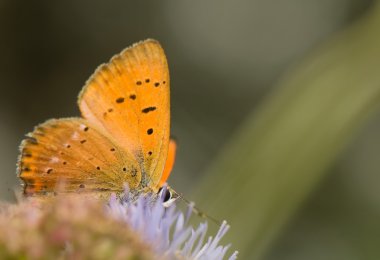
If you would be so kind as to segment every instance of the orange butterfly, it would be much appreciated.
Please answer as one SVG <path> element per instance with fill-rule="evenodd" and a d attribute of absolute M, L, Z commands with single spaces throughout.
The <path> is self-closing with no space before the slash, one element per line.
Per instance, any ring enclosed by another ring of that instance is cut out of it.
<path fill-rule="evenodd" d="M 114 192 L 122 193 L 126 182 L 132 192 L 157 192 L 166 181 L 174 164 L 176 145 L 170 138 L 170 94 L 168 65 L 163 49 L 157 41 L 149 39 L 131 46 L 112 58 L 109 63 L 100 65 L 84 86 L 78 97 L 78 104 L 83 118 L 52 119 L 36 127 L 21 143 L 21 153 L 18 164 L 18 176 L 24 181 L 24 195 L 31 196 L 55 194 L 58 184 L 63 181 L 64 185 L 62 192 L 68 193 L 77 192 L 92 194 L 102 197 Z"/>

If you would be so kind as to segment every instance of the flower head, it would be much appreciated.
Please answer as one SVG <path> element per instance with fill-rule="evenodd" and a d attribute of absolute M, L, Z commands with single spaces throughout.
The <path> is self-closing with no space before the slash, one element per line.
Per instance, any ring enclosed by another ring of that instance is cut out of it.
<path fill-rule="evenodd" d="M 166 187 L 164 187 L 158 196 L 146 194 L 133 199 L 128 196 L 119 198 L 114 195 L 111 198 L 108 206 L 110 214 L 117 219 L 124 221 L 134 230 L 138 232 L 144 241 L 148 243 L 156 253 L 164 257 L 184 259 L 223 259 L 230 245 L 222 246 L 218 243 L 230 228 L 225 221 L 221 225 L 215 237 L 210 237 L 205 241 L 208 226 L 206 222 L 201 224 L 195 229 L 189 225 L 189 221 L 193 208 L 193 204 L 190 204 L 186 215 L 176 209 L 175 203 L 168 208 L 164 206 L 164 197 Z M 236 259 L 238 252 L 234 252 L 228 259 Z M 124 194 L 129 194 L 127 187 Z"/>
<path fill-rule="evenodd" d="M 153 250 L 125 223 L 109 217 L 104 208 L 98 201 L 85 199 L 77 196 L 58 197 L 53 203 L 41 205 L 25 201 L 15 205 L 0 205 L 0 259 L 115 259 L 127 259 L 131 258 L 146 259 L 156 258 Z"/>
<path fill-rule="evenodd" d="M 127 259 L 131 258 L 146 259 L 223 259 L 229 247 L 218 245 L 221 239 L 227 231 L 229 227 L 224 221 L 215 237 L 206 238 L 207 228 L 207 223 L 203 223 L 194 229 L 188 224 L 192 209 L 191 204 L 186 215 L 176 209 L 174 204 L 166 209 L 163 203 L 164 197 L 161 193 L 157 195 L 142 194 L 133 198 L 112 196 L 106 206 L 97 200 L 86 197 L 76 195 L 59 196 L 49 203 L 38 204 L 24 201 L 16 205 L 0 205 L 0 258 L 57 259 Z M 229 259 L 236 259 L 236 251 Z M 129 194 L 128 190 L 124 194 Z"/>

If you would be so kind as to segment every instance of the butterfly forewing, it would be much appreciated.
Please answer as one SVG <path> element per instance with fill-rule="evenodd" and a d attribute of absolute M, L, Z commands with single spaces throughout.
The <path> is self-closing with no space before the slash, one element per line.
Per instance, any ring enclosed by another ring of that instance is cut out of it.
<path fill-rule="evenodd" d="M 50 120 L 36 127 L 34 131 L 28 135 L 21 145 L 21 153 L 18 168 L 19 177 L 25 182 L 25 193 L 30 195 L 56 191 L 57 185 L 62 184 L 62 191 L 68 192 L 83 191 L 81 192 L 122 191 L 124 183 L 128 183 L 131 188 L 135 188 L 139 185 L 141 178 L 141 173 L 138 163 L 134 157 L 104 135 L 101 132 L 96 126 L 85 120 L 77 118 L 67 118 L 69 119 Z"/>
<path fill-rule="evenodd" d="M 165 55 L 159 43 L 153 40 L 146 40 L 126 49 L 119 54 L 112 58 L 110 62 L 99 67 L 92 77 L 87 82 L 79 97 L 78 103 L 83 117 L 100 129 L 123 149 L 134 156 L 138 162 L 142 173 L 142 186 L 158 186 L 164 167 L 168 151 L 170 124 L 170 101 L 169 76 L 168 67 Z"/>

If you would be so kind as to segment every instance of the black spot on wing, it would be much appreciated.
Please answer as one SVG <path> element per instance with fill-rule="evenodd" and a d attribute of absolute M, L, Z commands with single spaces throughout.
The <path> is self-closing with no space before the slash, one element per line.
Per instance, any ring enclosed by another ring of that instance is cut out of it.
<path fill-rule="evenodd" d="M 120 103 L 119 104 L 124 102 L 125 99 L 122 97 L 120 97 L 116 99 L 116 103 Z"/>
<path fill-rule="evenodd" d="M 148 113 L 156 110 L 157 108 L 154 106 L 150 106 L 152 107 L 147 107 L 143 109 L 142 110 L 143 113 Z"/>

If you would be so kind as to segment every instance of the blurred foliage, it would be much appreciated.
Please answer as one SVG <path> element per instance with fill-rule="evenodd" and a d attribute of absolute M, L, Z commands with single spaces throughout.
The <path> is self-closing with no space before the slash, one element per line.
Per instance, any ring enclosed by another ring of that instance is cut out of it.
<path fill-rule="evenodd" d="M 380 24 L 380 4 L 370 14 L 323 46 L 284 78 L 263 103 L 259 110 L 249 116 L 247 120 L 211 168 L 195 195 L 210 212 L 229 220 L 232 228 L 230 239 L 240 248 L 242 257 L 259 258 L 278 233 L 281 228 L 319 182 L 352 138 L 379 106 L 380 102 L 380 35 L 378 31 Z M 364 254 L 359 259 L 369 259 Z"/>

